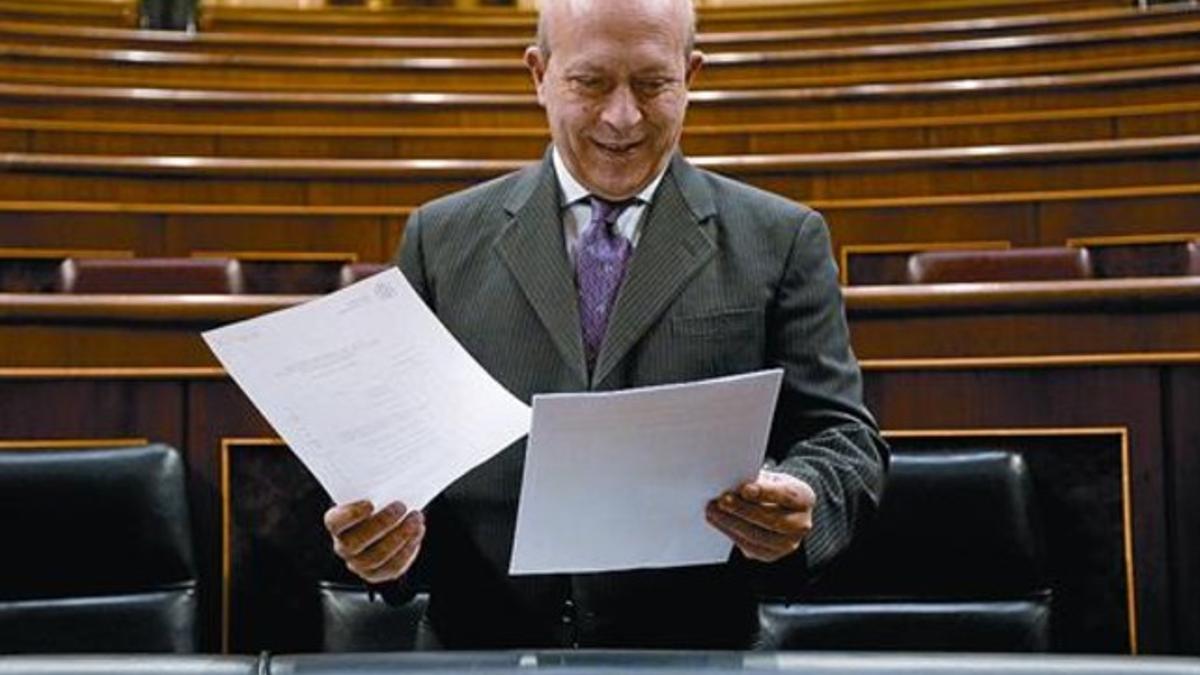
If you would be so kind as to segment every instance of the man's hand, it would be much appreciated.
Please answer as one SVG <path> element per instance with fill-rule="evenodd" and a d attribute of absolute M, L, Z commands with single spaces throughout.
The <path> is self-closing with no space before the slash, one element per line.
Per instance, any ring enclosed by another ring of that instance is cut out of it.
<path fill-rule="evenodd" d="M 706 518 L 709 523 L 731 538 L 747 558 L 766 562 L 773 562 L 797 550 L 812 527 L 812 514 L 816 499 L 815 493 L 807 483 L 790 475 L 763 470 L 756 480 L 742 484 L 737 489 L 709 502 L 706 509 Z"/>
<path fill-rule="evenodd" d="M 380 583 L 397 579 L 407 572 L 418 554 L 425 531 L 423 514 L 419 511 L 408 511 L 403 504 L 396 502 L 377 512 L 369 501 L 359 501 L 332 507 L 324 514 L 324 522 L 333 539 L 333 551 L 344 560 L 348 569 L 367 582 Z"/>

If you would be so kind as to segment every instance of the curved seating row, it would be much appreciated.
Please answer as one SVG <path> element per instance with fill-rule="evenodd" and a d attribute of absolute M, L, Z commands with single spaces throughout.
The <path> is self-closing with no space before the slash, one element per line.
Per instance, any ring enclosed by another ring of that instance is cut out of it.
<path fill-rule="evenodd" d="M 800 200 L 899 197 L 1186 184 L 1200 174 L 1200 135 L 1174 136 L 1011 146 L 961 147 L 837 153 L 692 157 L 694 164 Z M 0 184 L 0 200 L 51 200 L 68 193 L 84 201 L 114 201 L 239 204 L 416 205 L 527 165 L 521 160 L 365 160 L 163 157 L 31 154 L 11 153 L 0 157 L 7 180 Z"/>
<path fill-rule="evenodd" d="M 361 280 L 386 268 L 386 263 L 354 261 L 352 253 L 298 254 L 259 252 L 224 258 L 212 252 L 191 258 L 134 258 L 123 254 L 89 258 L 86 251 L 59 253 L 36 250 L 0 250 L 0 293 L 58 292 L 84 294 L 230 294 L 251 293 L 315 294 L 328 292 Z M 1071 280 L 1200 275 L 1200 234 L 1169 237 L 1094 239 L 1063 247 L 1010 247 L 1006 241 L 987 247 L 935 245 L 924 251 L 921 246 L 889 246 L 879 251 L 861 250 L 843 260 L 846 284 L 857 285 Z"/>
<path fill-rule="evenodd" d="M 425 36 L 345 36 L 320 34 L 154 31 L 96 27 L 52 25 L 27 21 L 0 21 L 0 42 L 7 44 L 29 44 L 120 49 L 147 49 L 205 53 L 321 55 L 333 56 L 497 58 L 519 55 L 530 42 L 530 36 L 499 37 Z M 707 53 L 735 51 L 818 48 L 920 42 L 987 37 L 1050 35 L 1062 32 L 1158 24 L 1174 21 L 1178 16 L 1196 11 L 1189 4 L 1179 2 L 1140 10 L 1131 7 L 1076 10 L 975 19 L 945 20 L 910 23 L 890 23 L 832 28 L 815 27 L 728 32 L 698 34 L 697 45 Z"/>
<path fill-rule="evenodd" d="M 311 32 L 355 34 L 496 36 L 503 35 L 526 36 L 534 32 L 534 19 L 532 13 L 507 10 L 422 10 L 407 8 L 397 11 L 338 8 L 304 11 L 239 7 L 220 3 L 202 5 L 198 23 L 202 30 L 247 30 L 301 33 Z M 700 13 L 700 31 L 737 31 L 771 29 L 787 26 L 842 26 L 998 16 L 1070 9 L 1101 9 L 1128 6 L 1119 0 L 937 0 L 921 3 L 872 0 L 865 2 L 805 3 L 793 6 L 770 5 L 704 9 Z"/>
<path fill-rule="evenodd" d="M 294 92 L 102 87 L 0 83 L 0 114 L 4 117 L 95 120 L 136 119 L 144 122 L 246 124 L 445 127 L 449 124 L 478 127 L 541 128 L 546 122 L 533 94 L 318 92 Z M 1136 104 L 1169 103 L 1200 100 L 1200 66 L 1193 64 L 1047 76 L 1008 77 L 853 86 L 692 92 L 687 118 L 696 125 L 783 123 L 856 119 L 869 120 L 1043 111 Z"/>
<path fill-rule="evenodd" d="M 712 53 L 695 85 L 700 89 L 841 86 L 868 83 L 927 81 L 948 79 L 1106 71 L 1119 68 L 1184 65 L 1200 60 L 1200 12 L 1194 12 L 1170 22 L 1048 35 L 966 39 L 912 44 L 873 45 L 861 47 Z M 0 74 L 7 81 L 95 85 L 305 91 L 416 91 L 529 92 L 532 84 L 518 50 L 504 58 L 387 58 L 376 56 L 311 56 L 287 54 L 235 54 L 183 53 L 150 49 L 108 50 L 89 47 L 0 44 Z"/>
<path fill-rule="evenodd" d="M 0 151 L 18 153 L 248 157 L 378 159 L 471 157 L 477 159 L 534 159 L 542 154 L 550 141 L 546 128 L 434 127 L 430 128 L 388 127 L 301 126 L 268 124 L 241 125 L 216 123 L 162 124 L 130 121 L 0 118 Z M 1113 106 L 1040 112 L 839 121 L 768 124 L 685 125 L 682 148 L 689 156 L 823 152 L 1046 143 L 1200 133 L 1200 100 L 1175 103 Z"/>

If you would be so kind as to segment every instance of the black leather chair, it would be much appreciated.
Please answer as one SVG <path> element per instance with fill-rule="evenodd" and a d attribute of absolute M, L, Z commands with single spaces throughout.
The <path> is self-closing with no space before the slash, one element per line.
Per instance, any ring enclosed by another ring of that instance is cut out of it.
<path fill-rule="evenodd" d="M 763 604 L 761 614 L 767 646 L 778 649 L 967 651 L 986 652 L 1046 651 L 1050 645 L 1051 593 L 1045 582 L 1043 545 L 1029 471 L 1019 453 L 984 451 L 894 453 L 888 485 L 877 519 L 842 558 L 834 562 L 800 602 Z"/>
<path fill-rule="evenodd" d="M 0 653 L 127 652 L 189 652 L 197 650 L 197 584 L 182 458 L 175 450 L 164 445 L 79 451 L 0 451 L 0 537 L 5 543 L 5 554 L 0 557 Z"/>
<path fill-rule="evenodd" d="M 420 592 L 410 601 L 401 607 L 392 606 L 376 595 L 367 591 L 363 584 L 326 581 L 320 583 L 318 589 L 322 620 L 322 652 L 354 652 L 411 650 L 415 648 L 419 623 L 428 603 L 428 595 Z"/>

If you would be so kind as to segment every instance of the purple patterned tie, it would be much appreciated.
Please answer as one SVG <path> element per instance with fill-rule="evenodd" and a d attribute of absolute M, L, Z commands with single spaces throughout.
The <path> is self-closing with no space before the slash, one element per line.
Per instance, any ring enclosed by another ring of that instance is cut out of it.
<path fill-rule="evenodd" d="M 607 326 L 610 313 L 632 252 L 632 243 L 612 227 L 624 209 L 633 204 L 633 200 L 615 203 L 591 196 L 592 216 L 586 230 L 582 234 L 577 247 L 576 265 L 582 333 L 589 372 L 594 366 Z"/>

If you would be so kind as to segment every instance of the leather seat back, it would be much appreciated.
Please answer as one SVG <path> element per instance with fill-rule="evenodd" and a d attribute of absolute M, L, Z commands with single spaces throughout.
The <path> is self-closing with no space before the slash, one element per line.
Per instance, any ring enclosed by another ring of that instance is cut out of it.
<path fill-rule="evenodd" d="M 245 292 L 240 264 L 237 260 L 226 258 L 149 258 L 109 259 L 69 258 L 62 263 L 60 274 L 62 291 L 66 293 L 89 294 L 234 294 Z"/>
<path fill-rule="evenodd" d="M 7 554 L 0 557 L 0 653 L 195 651 L 197 644 L 196 574 L 182 459 L 176 451 L 162 444 L 139 447 L 77 451 L 25 451 L 0 453 L 0 512 L 8 514 L 2 526 Z"/>
<path fill-rule="evenodd" d="M 1092 266 L 1087 249 L 1064 247 L 1041 247 L 992 250 L 950 250 L 921 252 L 910 256 L 908 264 L 908 282 L 916 284 L 1058 280 L 1088 279 L 1092 277 Z"/>
<path fill-rule="evenodd" d="M 1045 583 L 1045 555 L 1030 474 L 1019 453 L 982 450 L 946 452 L 898 452 L 893 455 L 887 489 L 877 518 L 842 558 L 834 562 L 801 603 L 765 605 L 761 616 L 774 647 L 802 649 L 919 649 L 941 651 L 1043 651 L 1049 647 L 1050 593 Z"/>

